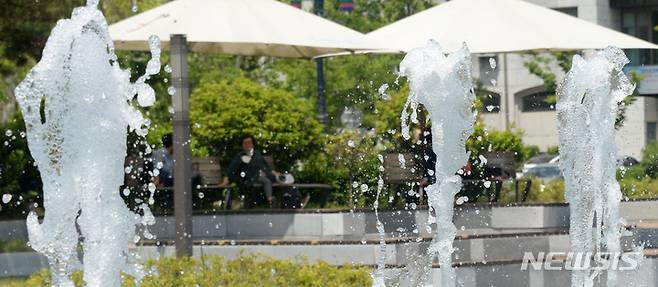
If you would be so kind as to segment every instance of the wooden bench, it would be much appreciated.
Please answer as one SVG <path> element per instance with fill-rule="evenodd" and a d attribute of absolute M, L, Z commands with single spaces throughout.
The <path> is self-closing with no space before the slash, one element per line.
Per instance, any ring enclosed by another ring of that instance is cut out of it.
<path fill-rule="evenodd" d="M 415 184 L 417 189 L 415 194 L 411 194 L 411 196 L 415 196 L 419 199 L 419 203 L 423 203 L 424 188 L 417 184 L 422 180 L 422 170 L 418 169 L 417 160 L 413 154 L 409 153 L 393 153 L 384 155 L 384 174 L 383 178 L 386 183 L 390 185 L 401 186 L 407 186 Z M 405 198 L 407 198 L 407 193 L 405 192 Z"/>
<path fill-rule="evenodd" d="M 503 175 L 482 179 L 463 179 L 462 193 L 470 185 L 478 189 L 476 196 L 487 195 L 489 202 L 497 202 L 500 196 L 503 182 L 509 179 L 510 171 L 514 171 L 514 161 L 513 154 L 503 153 L 494 154 L 490 153 L 485 156 L 488 159 L 487 168 L 497 168 L 503 171 Z M 412 153 L 405 153 L 403 154 L 386 154 L 384 157 L 384 179 L 386 183 L 399 186 L 406 185 L 413 183 L 418 184 L 422 179 L 423 167 L 418 165 L 418 161 Z M 528 199 L 531 183 L 529 180 L 520 180 L 514 179 L 515 193 L 517 203 L 520 199 L 523 203 Z M 424 188 L 417 185 L 416 195 L 421 203 L 424 201 Z M 519 193 L 520 183 L 525 183 L 522 194 Z M 489 187 L 484 186 L 485 180 L 491 183 Z M 404 166 L 400 163 L 403 162 Z"/>
<path fill-rule="evenodd" d="M 203 157 L 192 159 L 192 170 L 198 172 L 203 180 L 203 184 L 196 189 L 203 191 L 223 191 L 223 201 L 219 203 L 219 207 L 226 209 L 230 209 L 232 204 L 232 193 L 236 186 L 230 185 L 222 185 L 223 176 L 221 167 L 218 157 Z M 330 184 L 310 183 L 301 183 L 285 184 L 276 182 L 272 184 L 272 188 L 283 189 L 288 188 L 292 189 L 317 190 L 322 190 L 323 192 L 320 198 L 320 208 L 325 206 L 328 194 L 333 188 Z M 266 155 L 265 160 L 272 169 L 276 170 L 272 157 Z M 302 208 L 307 205 L 311 197 L 308 193 L 302 201 Z"/>

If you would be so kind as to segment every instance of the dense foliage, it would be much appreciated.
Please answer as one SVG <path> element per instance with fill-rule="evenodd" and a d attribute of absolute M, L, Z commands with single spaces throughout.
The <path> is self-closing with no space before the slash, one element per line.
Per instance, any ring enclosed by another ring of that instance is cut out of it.
<path fill-rule="evenodd" d="M 227 260 L 221 257 L 209 257 L 163 258 L 158 261 L 152 260 L 148 261 L 145 266 L 145 270 L 153 270 L 140 282 L 139 286 L 148 287 L 209 286 L 229 286 L 233 287 L 262 286 L 370 286 L 371 282 L 370 274 L 371 270 L 367 267 L 349 266 L 336 267 L 322 261 L 311 263 L 304 259 L 279 260 L 264 256 L 246 255 L 233 260 Z M 38 287 L 50 286 L 50 274 L 45 270 L 30 277 L 27 281 L 11 283 L 7 286 Z M 122 287 L 130 287 L 137 286 L 131 277 L 126 275 Z M 81 273 L 78 272 L 72 276 L 77 286 L 83 286 Z"/>
<path fill-rule="evenodd" d="M 0 253 L 6 253 L 25 252 L 29 252 L 34 251 L 28 245 L 26 241 L 22 240 L 8 240 L 6 241 L 0 240 Z"/>
<path fill-rule="evenodd" d="M 41 203 L 42 199 L 40 194 L 41 186 L 40 177 L 37 169 L 28 151 L 23 119 L 16 115 L 13 119 L 6 123 L 0 125 L 0 170 L 0 196 L 10 200 L 6 203 L 0 201 L 0 217 L 7 217 L 26 216 L 30 203 Z"/>
<path fill-rule="evenodd" d="M 314 116 L 313 107 L 309 101 L 302 98 L 295 97 L 292 93 L 263 86 L 248 79 L 241 78 L 231 82 L 225 81 L 217 83 L 205 83 L 198 87 L 191 96 L 190 113 L 191 120 L 194 124 L 192 130 L 196 150 L 198 154 L 210 153 L 223 155 L 227 159 L 240 150 L 240 138 L 245 134 L 250 134 L 255 137 L 260 149 L 265 153 L 273 156 L 277 163 L 284 164 L 279 168 L 288 168 L 298 159 L 303 158 L 314 152 L 319 148 L 321 127 Z"/>
<path fill-rule="evenodd" d="M 324 149 L 305 160 L 298 163 L 294 171 L 300 180 L 307 181 L 328 183 L 333 185 L 335 191 L 329 198 L 331 204 L 353 207 L 371 207 L 376 197 L 381 162 L 378 158 L 383 149 L 377 146 L 377 139 L 371 135 L 365 135 L 349 131 L 336 135 L 328 136 Z M 382 201 L 380 206 L 387 206 L 386 202 Z"/>

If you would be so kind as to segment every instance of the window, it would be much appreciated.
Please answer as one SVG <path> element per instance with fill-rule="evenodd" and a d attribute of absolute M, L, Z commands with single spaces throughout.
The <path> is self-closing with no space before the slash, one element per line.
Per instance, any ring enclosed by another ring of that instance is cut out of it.
<path fill-rule="evenodd" d="M 483 105 L 482 112 L 485 113 L 499 113 L 500 111 L 500 103 L 501 99 L 499 94 L 491 92 L 485 91 L 486 95 L 483 99 Z"/>
<path fill-rule="evenodd" d="M 498 76 L 498 70 L 497 66 L 498 60 L 496 55 L 492 55 L 490 56 L 482 56 L 478 58 L 479 68 L 479 79 L 482 84 L 487 85 L 495 86 Z M 497 63 L 493 66 L 497 68 L 492 68 L 492 62 Z"/>
<path fill-rule="evenodd" d="M 646 125 L 646 144 L 656 140 L 657 134 L 657 123 L 655 122 L 647 122 Z"/>
<path fill-rule="evenodd" d="M 626 34 L 651 42 L 656 43 L 658 42 L 658 8 L 653 8 L 624 10 L 622 14 L 621 31 Z M 627 55 L 631 62 L 631 66 L 637 66 L 649 64 L 658 64 L 658 52 L 644 49 L 642 50 L 632 49 L 630 50 L 626 50 Z"/>
<path fill-rule="evenodd" d="M 578 7 L 565 7 L 563 8 L 554 8 L 554 10 L 567 14 L 574 17 L 578 17 Z"/>
<path fill-rule="evenodd" d="M 550 111 L 555 110 L 555 106 L 550 100 L 549 96 L 547 92 L 537 92 L 522 97 L 522 112 L 531 112 Z"/>

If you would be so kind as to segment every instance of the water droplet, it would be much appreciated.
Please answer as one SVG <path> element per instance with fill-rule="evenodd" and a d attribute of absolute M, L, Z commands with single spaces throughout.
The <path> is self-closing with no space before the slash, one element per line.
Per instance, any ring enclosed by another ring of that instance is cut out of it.
<path fill-rule="evenodd" d="M 489 58 L 489 63 L 492 70 L 494 70 L 496 68 L 497 64 L 495 58 L 491 57 L 493 58 Z"/>
<path fill-rule="evenodd" d="M 389 85 L 385 83 L 381 86 L 380 87 L 378 91 L 383 101 L 384 100 L 389 100 L 390 98 L 390 97 L 387 92 L 387 90 L 389 87 Z"/>
<path fill-rule="evenodd" d="M 134 13 L 137 13 L 139 9 L 138 7 L 137 0 L 133 0 L 132 3 L 131 7 L 131 11 Z"/>
<path fill-rule="evenodd" d="M 488 161 L 486 157 L 482 155 L 479 155 L 478 157 L 479 161 L 480 159 L 481 165 L 486 165 Z"/>
<path fill-rule="evenodd" d="M 138 104 L 142 107 L 148 107 L 152 106 L 155 102 L 156 98 L 154 89 L 148 85 L 144 84 L 140 84 L 138 88 L 138 97 L 137 95 Z"/>
<path fill-rule="evenodd" d="M 368 191 L 369 190 L 369 186 L 366 184 L 362 184 L 360 187 L 361 192 L 364 193 Z"/>
<path fill-rule="evenodd" d="M 2 197 L 2 202 L 5 204 L 9 203 L 11 200 L 13 196 L 12 194 L 4 194 Z"/>
<path fill-rule="evenodd" d="M 124 196 L 129 196 L 131 192 L 129 188 L 124 188 L 123 193 Z"/>
<path fill-rule="evenodd" d="M 7 137 L 11 137 L 13 133 L 12 130 L 8 130 L 10 129 L 6 130 L 5 134 Z"/>
<path fill-rule="evenodd" d="M 198 196 L 201 200 L 202 199 L 205 197 L 205 194 L 202 192 L 199 192 Z"/>
<path fill-rule="evenodd" d="M 172 72 L 172 68 L 171 67 L 168 63 L 166 66 L 165 64 L 164 70 L 166 73 L 170 73 Z"/>
<path fill-rule="evenodd" d="M 170 96 L 174 96 L 175 95 L 177 90 L 176 89 L 175 87 L 171 86 L 170 86 L 167 91 Z"/>
<path fill-rule="evenodd" d="M 148 186 L 148 190 L 152 193 L 156 191 L 156 187 L 154 183 L 149 183 Z"/>

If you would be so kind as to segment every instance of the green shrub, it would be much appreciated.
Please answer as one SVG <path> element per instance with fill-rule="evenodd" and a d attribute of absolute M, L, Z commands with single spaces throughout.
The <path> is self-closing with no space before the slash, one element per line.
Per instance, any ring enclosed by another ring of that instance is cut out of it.
<path fill-rule="evenodd" d="M 527 202 L 532 203 L 558 203 L 565 202 L 565 192 L 564 181 L 562 180 L 543 181 L 538 179 L 532 179 L 532 184 L 528 196 Z M 513 181 L 506 181 L 503 185 L 499 200 L 502 203 L 508 203 L 515 202 L 516 197 L 514 183 Z M 525 187 L 525 181 L 519 181 L 519 201 L 522 200 Z"/>
<path fill-rule="evenodd" d="M 179 258 L 173 258 L 169 257 L 158 260 L 150 260 L 145 265 L 145 270 L 153 270 L 153 274 L 149 274 L 141 281 L 139 286 L 147 287 L 210 286 L 229 286 L 233 287 L 266 286 L 371 286 L 370 270 L 368 267 L 363 267 L 348 265 L 340 267 L 332 266 L 325 262 L 309 263 L 306 259 L 279 260 L 264 256 L 254 255 L 245 255 L 233 260 L 227 260 L 221 257 L 207 257 L 197 258 L 193 257 Z M 50 276 L 47 269 L 35 274 L 26 281 L 14 286 L 37 287 L 50 286 Z M 134 279 L 126 275 L 122 287 L 129 287 L 136 286 Z M 72 276 L 77 286 L 83 286 L 81 273 L 77 272 Z"/>
<path fill-rule="evenodd" d="M 534 145 L 524 145 L 522 149 L 522 160 L 525 161 L 540 153 L 540 149 L 538 146 Z"/>
<path fill-rule="evenodd" d="M 652 178 L 658 178 L 658 141 L 653 141 L 645 146 L 642 152 L 642 160 L 639 165 L 644 169 L 644 174 Z"/>
<path fill-rule="evenodd" d="M 320 152 L 297 164 L 294 171 L 297 178 L 301 181 L 331 183 L 335 188 L 329 199 L 330 205 L 354 207 L 371 207 L 376 197 L 380 163 L 378 156 L 382 151 L 376 147 L 376 139 L 371 135 L 348 132 L 342 134 L 327 136 L 327 141 L 324 151 Z M 384 189 L 380 198 L 380 207 L 388 206 L 388 189 Z M 366 185 L 368 189 L 361 189 L 362 185 Z"/>
<path fill-rule="evenodd" d="M 535 179 L 532 181 L 532 185 L 530 193 L 528 197 L 528 202 L 543 203 L 554 203 L 565 202 L 565 188 L 563 180 L 555 180 L 546 182 L 539 180 Z"/>
<path fill-rule="evenodd" d="M 32 251 L 32 249 L 28 246 L 26 241 L 22 240 L 11 240 L 7 241 L 0 241 L 0 253 L 4 253 L 23 252 Z"/>
<path fill-rule="evenodd" d="M 551 146 L 547 148 L 547 153 L 553 155 L 558 155 L 559 153 L 559 146 Z"/>
<path fill-rule="evenodd" d="M 246 133 L 253 134 L 262 151 L 268 155 L 272 155 L 277 163 L 277 168 L 285 172 L 296 160 L 301 159 L 317 151 L 321 146 L 321 139 L 320 135 L 322 128 L 318 122 L 311 102 L 286 91 L 269 88 L 247 79 L 240 78 L 231 82 L 209 83 L 204 83 L 193 92 L 190 101 L 190 115 L 192 126 L 193 152 L 198 155 L 212 154 L 221 156 L 227 162 L 240 148 L 240 137 Z"/>
<path fill-rule="evenodd" d="M 626 197 L 633 199 L 648 198 L 654 198 L 658 197 L 658 180 L 646 176 L 639 179 L 632 177 L 626 177 L 619 181 L 622 193 Z"/>

